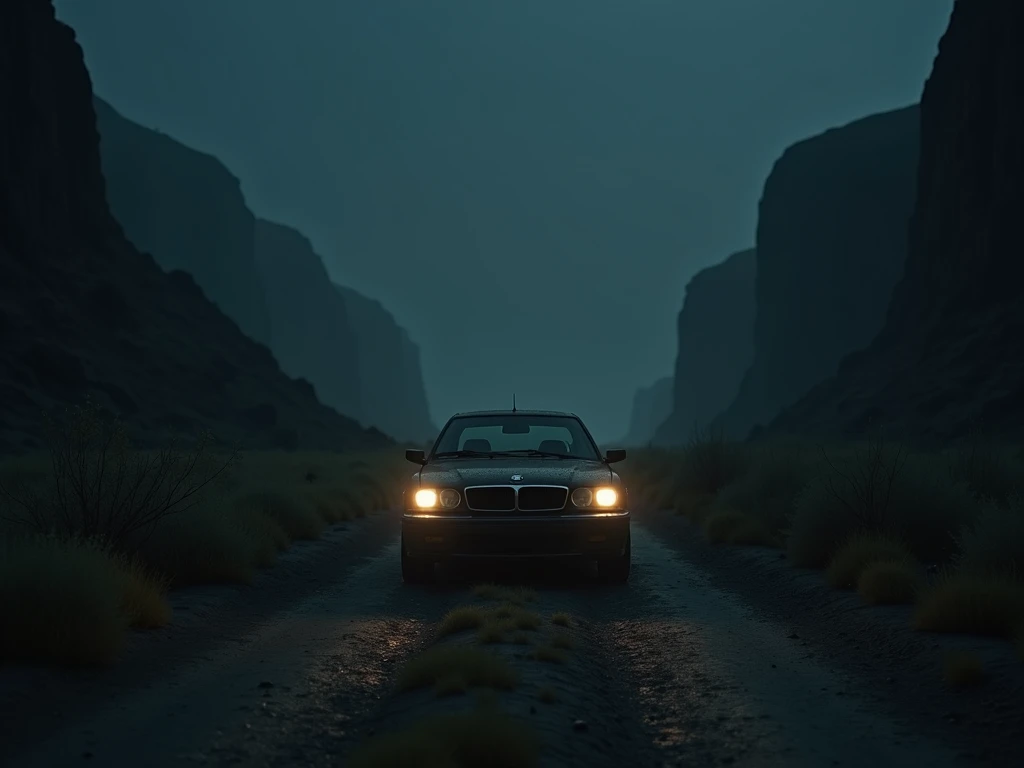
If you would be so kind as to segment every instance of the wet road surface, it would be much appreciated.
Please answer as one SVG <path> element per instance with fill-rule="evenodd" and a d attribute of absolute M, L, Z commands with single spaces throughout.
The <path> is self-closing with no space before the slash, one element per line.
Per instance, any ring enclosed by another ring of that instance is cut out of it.
<path fill-rule="evenodd" d="M 557 678 L 561 706 L 530 713 L 545 742 L 544 765 L 944 766 L 957 764 L 951 752 L 874 713 L 854 681 L 818 664 L 784 629 L 761 619 L 737 599 L 712 587 L 702 573 L 641 525 L 633 525 L 634 569 L 628 586 L 597 586 L 581 568 L 530 570 L 530 581 L 539 593 L 536 610 L 572 614 L 582 641 L 569 668 Z M 314 567 L 293 566 L 290 578 L 306 582 L 287 604 L 260 612 L 261 590 L 246 593 L 246 619 L 233 621 L 218 607 L 193 620 L 192 633 L 212 632 L 217 640 L 180 654 L 164 672 L 155 668 L 143 685 L 113 687 L 105 696 L 103 678 L 95 679 L 89 709 L 64 726 L 58 713 L 45 724 L 25 722 L 43 736 L 15 754 L 0 753 L 0 764 L 21 766 L 344 765 L 344 756 L 370 734 L 387 728 L 394 714 L 390 685 L 403 660 L 433 640 L 437 622 L 450 607 L 472 600 L 467 587 L 480 581 L 507 578 L 507 572 L 457 571 L 431 587 L 409 587 L 399 579 L 397 538 L 390 523 L 377 548 L 332 570 L 329 549 L 318 552 Z M 3 728 L 17 730 L 19 713 L 7 711 Z M 45 708 L 27 709 L 24 718 L 47 718 Z M 572 730 L 577 718 L 590 724 L 585 733 Z M 159 654 L 148 664 L 161 665 Z"/>

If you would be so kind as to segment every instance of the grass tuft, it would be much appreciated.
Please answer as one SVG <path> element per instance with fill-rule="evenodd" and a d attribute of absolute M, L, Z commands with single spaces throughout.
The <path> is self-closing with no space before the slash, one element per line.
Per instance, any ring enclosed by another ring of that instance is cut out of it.
<path fill-rule="evenodd" d="M 517 673 L 503 658 L 474 646 L 452 646 L 444 645 L 431 648 L 408 662 L 398 675 L 398 686 L 401 691 L 436 685 L 441 681 L 456 678 L 462 679 L 467 687 L 485 687 L 507 690 L 513 689 L 518 683 Z"/>
<path fill-rule="evenodd" d="M 571 625 L 571 618 L 569 614 L 564 612 L 560 612 L 552 615 L 551 618 L 551 623 L 557 626 L 568 627 Z"/>
<path fill-rule="evenodd" d="M 982 682 L 985 676 L 982 661 L 976 654 L 962 651 L 951 651 L 943 655 L 943 678 L 948 685 L 958 688 L 973 686 Z"/>
<path fill-rule="evenodd" d="M 849 538 L 835 554 L 826 571 L 826 579 L 831 587 L 841 589 L 852 589 L 857 587 L 861 574 L 867 566 L 877 562 L 910 562 L 912 558 L 903 545 L 891 536 L 879 534 L 856 534 Z"/>
<path fill-rule="evenodd" d="M 537 600 L 537 591 L 524 587 L 511 587 L 503 586 L 492 583 L 486 583 L 475 586 L 472 591 L 473 595 L 481 599 L 499 601 L 520 605 Z"/>
<path fill-rule="evenodd" d="M 522 722 L 489 706 L 474 712 L 430 716 L 400 731 L 383 733 L 373 738 L 355 752 L 350 763 L 353 768 L 404 768 L 415 765 L 419 768 L 455 768 L 459 766 L 488 766 L 494 768 L 530 768 L 538 763 L 540 743 L 534 731 Z"/>
<path fill-rule="evenodd" d="M 913 604 L 921 587 L 921 578 L 916 564 L 906 561 L 877 561 L 869 564 L 862 571 L 857 582 L 857 590 L 864 602 L 870 605 L 884 605 Z"/>
<path fill-rule="evenodd" d="M 5 624 L 0 636 L 0 659 L 25 662 L 50 661 L 69 666 L 109 664 L 114 661 L 123 644 L 124 632 L 130 622 L 123 609 L 127 593 L 134 590 L 125 586 L 132 574 L 120 573 L 106 552 L 92 544 L 50 536 L 0 541 L 0 598 Z"/>
<path fill-rule="evenodd" d="M 940 582 L 921 595 L 914 616 L 915 629 L 926 631 L 972 634 L 1010 638 L 1024 619 L 1024 585 L 1011 579 L 991 576 L 976 576 L 964 573 L 955 573 L 944 577 Z"/>
<path fill-rule="evenodd" d="M 446 636 L 469 630 L 481 628 L 487 617 L 484 610 L 476 606 L 459 606 L 447 612 L 440 623 L 439 632 L 440 636 Z"/>

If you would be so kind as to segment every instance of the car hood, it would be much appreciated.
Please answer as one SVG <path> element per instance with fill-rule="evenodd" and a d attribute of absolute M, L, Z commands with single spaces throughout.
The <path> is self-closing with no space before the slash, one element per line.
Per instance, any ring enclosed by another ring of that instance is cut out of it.
<path fill-rule="evenodd" d="M 602 462 L 570 459 L 512 459 L 502 457 L 493 459 L 467 459 L 432 461 L 414 475 L 414 481 L 425 487 L 448 487 L 463 488 L 468 486 L 517 484 L 528 485 L 561 485 L 572 487 L 584 485 L 620 484 L 619 476 Z M 512 475 L 521 475 L 523 479 L 512 482 Z"/>

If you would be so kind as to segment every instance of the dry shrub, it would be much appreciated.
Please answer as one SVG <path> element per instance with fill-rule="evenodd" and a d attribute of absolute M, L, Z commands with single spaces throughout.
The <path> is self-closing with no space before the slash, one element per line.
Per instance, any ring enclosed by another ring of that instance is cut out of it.
<path fill-rule="evenodd" d="M 991 501 L 982 503 L 977 519 L 965 528 L 960 538 L 960 551 L 959 564 L 962 570 L 972 573 L 1024 578 L 1024 498 L 1014 491 L 1002 504 Z"/>
<path fill-rule="evenodd" d="M 1024 491 L 1024 463 L 1008 449 L 986 439 L 976 430 L 959 440 L 950 453 L 948 470 L 954 482 L 966 484 L 977 499 L 997 502 L 1003 502 L 1016 492 Z"/>
<path fill-rule="evenodd" d="M 108 664 L 114 661 L 123 643 L 124 632 L 130 625 L 145 628 L 163 626 L 170 619 L 170 609 L 165 600 L 164 585 L 137 562 L 128 560 L 98 542 L 57 536 L 24 535 L 0 540 L 0 611 L 4 617 L 5 629 L 0 634 L 0 660 L 11 661 L 49 662 L 70 665 Z"/>
<path fill-rule="evenodd" d="M 817 473 L 817 465 L 807 450 L 797 443 L 787 443 L 774 445 L 760 446 L 751 458 L 748 470 L 722 489 L 717 495 L 716 506 L 737 511 L 749 518 L 757 521 L 766 538 L 781 538 L 793 510 L 797 497 Z"/>
<path fill-rule="evenodd" d="M 741 476 L 750 464 L 745 446 L 737 442 L 726 440 L 723 435 L 710 429 L 695 429 L 693 436 L 683 452 L 681 465 L 676 480 L 676 496 L 684 492 L 714 495 Z"/>
<path fill-rule="evenodd" d="M 977 506 L 965 485 L 953 483 L 938 456 L 910 455 L 902 445 L 889 446 L 880 438 L 875 438 L 846 456 L 835 456 L 823 451 L 823 471 L 798 495 L 790 524 L 787 547 L 791 560 L 799 566 L 823 567 L 830 561 L 838 547 L 854 533 L 887 533 L 899 538 L 915 556 L 926 562 L 947 562 L 956 551 L 956 535 L 976 514 Z"/>
<path fill-rule="evenodd" d="M 916 564 L 904 560 L 902 561 L 878 561 L 870 563 L 861 573 L 857 583 L 857 590 L 864 602 L 870 605 L 887 605 L 910 604 L 914 602 L 921 587 L 921 575 Z"/>
<path fill-rule="evenodd" d="M 826 580 L 832 588 L 851 589 L 856 588 L 861 575 L 867 566 L 878 562 L 912 563 L 913 558 L 902 543 L 889 535 L 864 533 L 851 536 L 839 549 L 833 557 L 826 571 Z"/>
<path fill-rule="evenodd" d="M 1015 580 L 996 576 L 980 576 L 962 573 L 945 573 L 936 585 L 921 594 L 914 616 L 915 628 L 919 630 L 949 633 L 963 633 L 1011 638 L 1019 625 L 1024 621 L 1024 585 Z"/>

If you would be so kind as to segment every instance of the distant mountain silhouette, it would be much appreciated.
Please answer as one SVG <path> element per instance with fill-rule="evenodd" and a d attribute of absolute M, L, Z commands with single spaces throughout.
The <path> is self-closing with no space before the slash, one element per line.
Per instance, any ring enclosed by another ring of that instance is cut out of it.
<path fill-rule="evenodd" d="M 191 273 L 206 295 L 252 339 L 267 344 L 270 339 L 270 318 L 264 286 L 254 260 L 254 217 L 245 202 L 238 179 L 215 157 L 195 150 L 162 133 L 145 128 L 126 118 L 102 99 L 95 98 L 97 125 L 100 136 L 101 161 L 110 209 L 131 243 L 152 255 L 165 270 L 179 269 Z"/>
<path fill-rule="evenodd" d="M 906 262 L 908 224 L 914 202 L 919 146 L 919 113 L 917 105 L 864 118 L 792 145 L 778 159 L 764 185 L 757 228 L 756 311 L 753 328 L 754 357 L 734 400 L 711 426 L 727 435 L 745 438 L 756 424 L 766 424 L 818 382 L 835 373 L 842 357 L 868 344 L 882 326 L 892 290 Z"/>
<path fill-rule="evenodd" d="M 627 436 L 616 442 L 617 446 L 637 447 L 646 445 L 652 441 L 655 431 L 671 412 L 673 403 L 673 377 L 663 377 L 647 387 L 638 388 L 634 396 Z"/>
<path fill-rule="evenodd" d="M 916 202 L 910 224 L 909 251 L 904 273 L 893 293 L 883 329 L 866 349 L 851 355 L 840 365 L 837 375 L 820 384 L 773 421 L 771 431 L 857 434 L 870 425 L 889 425 L 893 431 L 922 440 L 940 440 L 978 429 L 995 436 L 1019 437 L 1024 430 L 1024 270 L 1021 222 L 1024 198 L 1024 4 L 1017 0 L 957 1 L 922 98 L 920 120 L 921 149 Z"/>
<path fill-rule="evenodd" d="M 677 320 L 678 347 L 670 413 L 654 431 L 653 442 L 661 446 L 685 444 L 697 429 L 703 429 L 733 401 L 745 372 L 753 359 L 753 336 L 755 297 L 756 252 L 752 249 L 733 254 L 723 262 L 698 272 L 686 286 L 684 303 Z"/>
<path fill-rule="evenodd" d="M 0 5 L 0 88 L 4 101 L 0 117 L 0 155 L 5 162 L 0 189 L 0 451 L 15 452 L 39 448 L 40 410 L 75 404 L 91 393 L 99 404 L 120 413 L 132 433 L 146 444 L 175 432 L 211 427 L 221 439 L 245 441 L 250 447 L 362 448 L 389 444 L 378 430 L 369 430 L 319 403 L 310 384 L 284 376 L 268 349 L 247 337 L 183 271 L 163 272 L 152 258 L 130 245 L 107 207 L 91 82 L 72 30 L 56 20 L 52 4 L 43 0 L 7 0 Z"/>
<path fill-rule="evenodd" d="M 381 390 L 380 377 L 408 378 L 409 352 L 396 342 L 390 360 L 382 349 L 370 361 L 370 378 L 379 385 L 370 386 L 369 411 L 362 408 L 363 385 L 356 336 L 343 299 L 330 280 L 322 259 L 305 236 L 289 226 L 257 219 L 245 204 L 238 179 L 217 159 L 123 117 L 111 106 L 96 98 L 103 167 L 112 211 L 133 243 L 150 252 L 164 269 L 181 269 L 191 274 L 206 294 L 251 337 L 268 345 L 285 373 L 309 380 L 322 402 L 363 423 L 419 439 L 428 421 L 425 392 L 411 393 L 391 383 Z M 394 319 L 383 309 L 366 322 L 381 321 L 386 329 L 361 328 L 360 333 L 388 337 Z M 412 379 L 422 382 L 416 350 Z M 400 392 L 401 402 L 387 401 L 385 392 Z"/>
<path fill-rule="evenodd" d="M 365 423 L 372 424 L 397 439 L 421 441 L 437 437 L 438 429 L 430 419 L 422 375 L 419 350 L 405 329 L 401 327 L 379 301 L 369 298 L 350 288 L 335 284 L 335 288 L 344 301 L 355 336 L 358 355 L 361 388 L 360 395 L 362 417 Z"/>
<path fill-rule="evenodd" d="M 320 256 L 314 252 L 312 245 L 301 233 L 287 226 L 257 219 L 255 226 L 256 260 L 261 278 L 266 286 L 271 321 L 270 348 L 286 373 L 309 380 L 325 403 L 366 423 L 360 401 L 360 372 L 355 334 L 344 302 L 333 287 Z"/>

